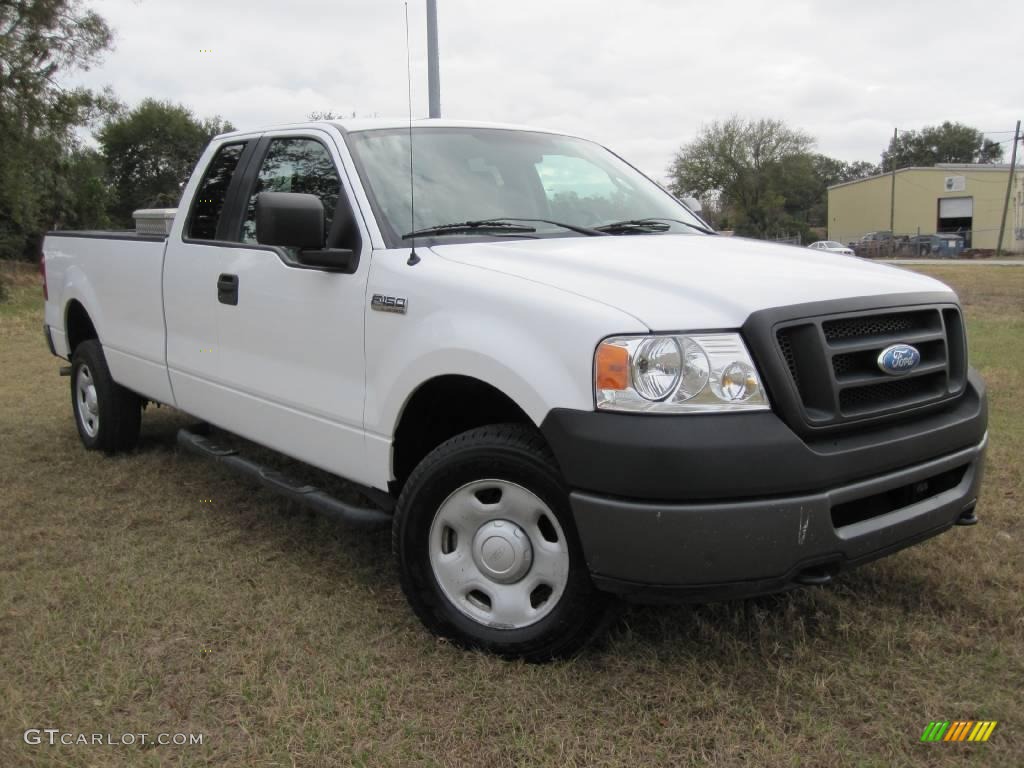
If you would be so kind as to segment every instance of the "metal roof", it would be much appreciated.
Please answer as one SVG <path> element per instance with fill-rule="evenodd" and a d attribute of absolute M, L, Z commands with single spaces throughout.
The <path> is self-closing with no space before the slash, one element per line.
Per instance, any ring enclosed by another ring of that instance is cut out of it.
<path fill-rule="evenodd" d="M 972 164 L 940 163 L 933 166 L 914 166 L 896 169 L 895 174 L 899 174 L 910 171 L 940 171 L 947 172 L 951 171 L 988 172 L 1007 172 L 1011 169 L 1009 164 Z M 828 190 L 872 180 L 892 176 L 891 171 L 862 178 L 839 183 L 828 186 Z M 1024 171 L 1019 165 L 1016 170 L 1017 174 Z"/>

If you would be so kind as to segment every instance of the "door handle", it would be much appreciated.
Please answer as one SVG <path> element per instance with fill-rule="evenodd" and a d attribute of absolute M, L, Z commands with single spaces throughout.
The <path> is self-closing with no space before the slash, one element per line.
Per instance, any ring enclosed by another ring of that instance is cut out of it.
<path fill-rule="evenodd" d="M 231 274 L 221 274 L 217 280 L 218 300 L 220 303 L 234 306 L 238 304 L 238 297 L 239 279 L 237 275 Z"/>

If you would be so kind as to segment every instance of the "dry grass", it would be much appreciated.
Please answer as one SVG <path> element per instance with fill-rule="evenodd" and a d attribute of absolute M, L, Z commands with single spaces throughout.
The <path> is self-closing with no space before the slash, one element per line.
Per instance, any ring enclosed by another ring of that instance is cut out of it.
<path fill-rule="evenodd" d="M 111 459 L 82 451 L 70 416 L 66 386 L 40 335 L 41 312 L 35 276 L 14 274 L 11 301 L 0 306 L 0 650 L 0 766 L 296 765 L 677 766 L 708 759 L 722 766 L 833 766 L 949 765 L 1020 766 L 1024 761 L 1024 588 L 1021 517 L 1024 416 L 1013 395 L 1024 388 L 1024 268 L 971 267 L 930 270 L 958 287 L 968 304 L 972 352 L 993 387 L 990 468 L 978 526 L 953 532 L 845 576 L 832 587 L 755 600 L 690 608 L 627 607 L 605 641 L 573 661 L 533 667 L 457 650 L 428 636 L 409 612 L 396 583 L 387 534 L 362 535 L 281 507 L 278 499 L 174 449 L 174 432 L 187 418 L 167 409 L 146 412 L 143 443 L 135 455 Z M 206 743 L 194 747 L 27 746 L 21 733 L 31 727 L 87 732 L 202 732 Z M 985 718 L 1001 721 L 988 744 L 919 744 L 918 737 L 929 719 Z"/>

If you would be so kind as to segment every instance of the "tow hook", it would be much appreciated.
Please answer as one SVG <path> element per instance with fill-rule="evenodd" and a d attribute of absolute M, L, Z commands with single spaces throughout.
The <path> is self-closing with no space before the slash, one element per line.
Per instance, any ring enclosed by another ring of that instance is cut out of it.
<path fill-rule="evenodd" d="M 823 567 L 818 566 L 809 568 L 799 573 L 794 579 L 795 583 L 806 586 L 822 586 L 830 584 L 833 578 L 832 574 Z"/>
<path fill-rule="evenodd" d="M 956 522 L 956 525 L 963 526 L 972 526 L 978 523 L 979 520 L 975 512 L 976 502 L 972 502 L 969 506 L 962 511 Z"/>

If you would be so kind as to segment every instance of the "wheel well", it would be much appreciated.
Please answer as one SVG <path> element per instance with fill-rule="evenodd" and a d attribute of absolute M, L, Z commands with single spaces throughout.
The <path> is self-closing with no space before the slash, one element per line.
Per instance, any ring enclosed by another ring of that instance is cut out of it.
<path fill-rule="evenodd" d="M 447 375 L 435 378 L 421 385 L 406 405 L 395 433 L 393 448 L 393 466 L 395 477 L 391 490 L 396 496 L 416 465 L 431 451 L 449 438 L 473 428 L 490 424 L 514 422 L 532 424 L 531 419 L 513 400 L 496 388 L 480 380 L 465 376 Z"/>
<path fill-rule="evenodd" d="M 81 343 L 90 339 L 99 339 L 92 321 L 83 305 L 76 300 L 72 300 L 68 305 L 66 316 L 66 324 L 69 355 L 74 353 L 75 348 Z"/>

